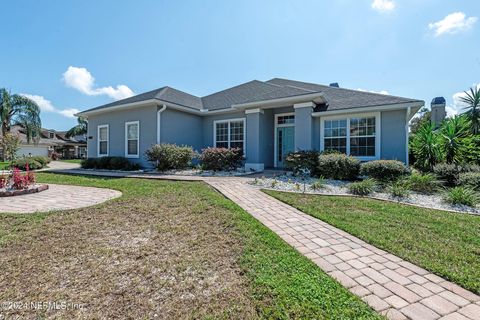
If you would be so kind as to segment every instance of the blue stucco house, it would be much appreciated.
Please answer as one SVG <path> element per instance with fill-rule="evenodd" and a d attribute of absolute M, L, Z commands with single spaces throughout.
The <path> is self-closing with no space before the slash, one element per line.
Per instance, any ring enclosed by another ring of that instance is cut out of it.
<path fill-rule="evenodd" d="M 395 159 L 408 163 L 408 122 L 423 105 L 424 101 L 394 96 L 341 88 L 337 84 L 325 85 L 276 78 L 266 81 L 252 81 L 202 97 L 195 96 L 170 87 L 165 87 L 84 111 L 78 115 L 88 118 L 88 157 L 123 156 L 148 167 L 144 154 L 151 145 L 158 143 L 172 143 L 191 146 L 198 151 L 208 146 L 227 147 L 240 147 L 245 151 L 245 169 L 262 170 L 266 168 L 278 168 L 283 166 L 285 156 L 289 151 L 314 149 L 318 150 L 335 149 L 365 161 L 376 159 Z"/>

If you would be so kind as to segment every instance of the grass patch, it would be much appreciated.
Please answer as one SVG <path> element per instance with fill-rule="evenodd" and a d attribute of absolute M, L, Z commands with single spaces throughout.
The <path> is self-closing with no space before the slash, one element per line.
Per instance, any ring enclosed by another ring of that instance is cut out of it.
<path fill-rule="evenodd" d="M 9 168 L 10 166 L 10 162 L 4 162 L 0 161 L 0 170 L 5 170 Z"/>
<path fill-rule="evenodd" d="M 437 210 L 420 208 L 371 199 L 345 197 L 296 194 L 265 190 L 267 194 L 293 206 L 304 212 L 341 229 L 375 246 L 381 248 L 435 273 L 476 293 L 480 293 L 480 236 L 480 217 L 466 214 L 453 213 Z"/>
<path fill-rule="evenodd" d="M 254 319 L 258 318 L 375 319 L 381 318 L 364 303 L 323 272 L 312 262 L 287 244 L 242 209 L 202 182 L 174 182 L 154 180 L 105 178 L 38 173 L 38 181 L 45 182 L 113 188 L 123 192 L 123 196 L 95 207 L 45 214 L 20 215 L 0 214 L 0 266 L 0 301 L 67 301 L 87 304 L 87 311 L 61 310 L 35 314 L 39 318 L 56 316 L 62 318 L 84 317 L 95 318 L 153 318 L 156 313 L 163 318 L 227 318 Z M 32 315 L 31 311 L 22 311 L 16 315 Z"/>
<path fill-rule="evenodd" d="M 63 159 L 58 161 L 62 162 L 71 163 L 81 164 L 81 161 L 83 160 L 79 159 Z"/>

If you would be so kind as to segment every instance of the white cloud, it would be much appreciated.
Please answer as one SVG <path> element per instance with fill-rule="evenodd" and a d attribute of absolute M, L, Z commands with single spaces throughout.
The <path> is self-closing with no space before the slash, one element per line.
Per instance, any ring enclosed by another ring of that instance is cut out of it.
<path fill-rule="evenodd" d="M 474 25 L 478 19 L 477 17 L 469 17 L 467 18 L 465 13 L 461 12 L 455 12 L 448 15 L 443 19 L 439 21 L 432 23 L 428 25 L 429 29 L 434 31 L 434 35 L 437 37 L 444 34 L 453 34 L 470 29 Z"/>
<path fill-rule="evenodd" d="M 466 104 L 462 102 L 460 98 L 465 96 L 465 91 L 455 93 L 452 97 L 453 103 L 452 105 L 447 105 L 446 107 L 446 111 L 448 116 L 456 115 L 462 113 L 466 111 L 465 109 L 467 105 Z M 473 84 L 472 87 L 476 87 L 480 89 L 480 83 L 476 84 Z"/>
<path fill-rule="evenodd" d="M 75 118 L 74 114 L 75 114 L 81 111 L 79 109 L 73 108 L 59 109 L 54 106 L 51 102 L 52 101 L 48 100 L 42 96 L 38 95 L 24 94 L 20 94 L 36 102 L 40 108 L 42 112 L 48 112 L 57 113 L 69 118 Z"/>
<path fill-rule="evenodd" d="M 358 88 L 355 90 L 366 92 L 381 94 L 388 95 L 389 93 L 388 91 L 384 90 L 379 91 L 369 90 L 364 89 L 360 88 Z"/>
<path fill-rule="evenodd" d="M 111 86 L 95 88 L 95 78 L 91 74 L 86 68 L 79 67 L 69 66 L 67 70 L 63 75 L 63 80 L 67 86 L 75 89 L 79 91 L 84 94 L 91 96 L 106 95 L 115 100 L 118 100 L 130 97 L 134 95 L 134 93 L 128 86 L 124 85 L 117 85 L 116 88 Z"/>
<path fill-rule="evenodd" d="M 395 2 L 392 0 L 373 0 L 371 7 L 375 10 L 381 12 L 385 12 L 392 11 L 396 6 Z"/>

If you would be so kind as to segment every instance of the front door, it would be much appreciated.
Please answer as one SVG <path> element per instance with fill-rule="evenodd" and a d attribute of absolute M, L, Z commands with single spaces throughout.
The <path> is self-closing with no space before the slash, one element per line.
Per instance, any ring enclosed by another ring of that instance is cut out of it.
<path fill-rule="evenodd" d="M 290 126 L 286 127 L 277 127 L 277 139 L 276 143 L 277 149 L 276 159 L 277 167 L 284 167 L 284 163 L 285 157 L 288 153 L 294 151 L 294 126 Z"/>

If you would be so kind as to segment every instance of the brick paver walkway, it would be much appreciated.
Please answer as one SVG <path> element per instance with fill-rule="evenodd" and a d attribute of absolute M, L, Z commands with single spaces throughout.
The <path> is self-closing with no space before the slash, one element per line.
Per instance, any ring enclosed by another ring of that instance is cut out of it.
<path fill-rule="evenodd" d="M 263 193 L 257 188 L 245 183 L 245 178 L 207 178 L 207 182 L 276 233 L 284 240 L 313 261 L 322 269 L 370 305 L 372 308 L 391 319 L 480 319 L 480 297 L 415 265 L 375 247 L 345 232 L 306 214 Z"/>
<path fill-rule="evenodd" d="M 480 296 L 479 296 L 428 271 L 387 252 L 377 248 L 341 230 L 308 215 L 260 191 L 257 187 L 247 184 L 248 178 L 189 177 L 136 174 L 116 174 L 83 172 L 88 174 L 160 179 L 187 180 L 203 180 L 233 201 L 303 254 L 314 262 L 323 270 L 336 279 L 353 293 L 360 297 L 375 310 L 391 319 L 469 319 L 480 320 Z M 76 170 L 71 173 L 82 173 Z"/>
<path fill-rule="evenodd" d="M 0 198 L 0 212 L 19 213 L 23 213 L 44 212 L 54 210 L 74 209 L 84 207 L 95 205 L 117 197 L 121 196 L 121 192 L 109 189 L 64 185 L 49 184 L 49 189 L 38 193 L 11 197 L 4 197 Z"/>

